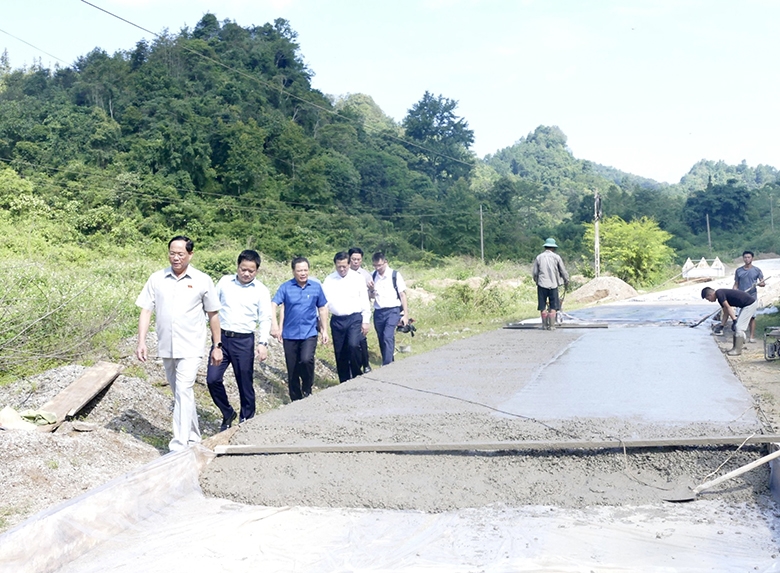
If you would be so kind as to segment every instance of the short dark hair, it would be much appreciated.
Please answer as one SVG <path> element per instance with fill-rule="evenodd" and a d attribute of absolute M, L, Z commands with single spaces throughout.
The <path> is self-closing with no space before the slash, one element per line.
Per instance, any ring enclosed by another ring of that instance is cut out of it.
<path fill-rule="evenodd" d="M 349 260 L 349 255 L 346 251 L 341 251 L 336 253 L 333 260 L 335 265 L 336 261 L 343 260 Z"/>
<path fill-rule="evenodd" d="M 754 258 L 755 256 L 753 252 L 749 250 L 744 250 L 746 251 L 743 251 L 742 255 L 744 258 L 744 255 L 748 254 L 752 257 Z"/>
<path fill-rule="evenodd" d="M 189 238 L 185 236 L 181 235 L 177 235 L 170 240 L 168 244 L 168 248 L 170 249 L 172 243 L 178 241 L 185 241 L 185 247 L 188 253 L 192 252 L 194 248 L 194 242 Z"/>
<path fill-rule="evenodd" d="M 307 258 L 299 256 L 292 259 L 291 266 L 292 270 L 294 271 L 297 264 L 302 263 L 306 263 L 308 267 L 309 265 L 310 267 L 309 262 Z"/>
<path fill-rule="evenodd" d="M 240 265 L 242 261 L 247 261 L 255 263 L 258 269 L 261 263 L 261 258 L 258 252 L 254 250 L 248 249 L 241 252 L 238 257 L 237 261 L 237 265 Z"/>
<path fill-rule="evenodd" d="M 349 249 L 348 254 L 350 258 L 354 254 L 359 254 L 362 258 L 364 255 L 363 251 L 362 249 L 357 247 L 354 247 Z"/>
<path fill-rule="evenodd" d="M 372 258 L 372 262 L 375 263 L 380 262 L 378 261 L 386 260 L 386 258 L 383 252 L 379 251 L 373 254 Z"/>
<path fill-rule="evenodd" d="M 701 298 L 703 299 L 715 290 L 710 287 L 704 287 L 701 292 Z"/>

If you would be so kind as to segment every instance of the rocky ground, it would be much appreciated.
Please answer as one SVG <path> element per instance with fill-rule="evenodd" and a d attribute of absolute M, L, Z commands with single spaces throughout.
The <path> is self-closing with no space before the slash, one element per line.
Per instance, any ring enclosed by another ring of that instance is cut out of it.
<path fill-rule="evenodd" d="M 166 453 L 171 436 L 172 394 L 165 379 L 161 360 L 153 356 L 146 364 L 140 364 L 134 356 L 135 338 L 126 342 L 120 362 L 125 368 L 122 374 L 71 421 L 64 424 L 54 433 L 0 430 L 0 482 L 4 485 L 0 500 L 0 532 L 14 526 L 32 514 L 82 493 Z M 9 406 L 18 411 L 39 408 L 80 376 L 88 367 L 73 365 L 58 368 L 0 387 L 0 409 Z M 285 379 L 286 373 L 281 345 L 272 340 L 268 361 L 255 369 L 257 412 L 270 410 L 288 401 Z M 196 395 L 203 438 L 217 434 L 222 416 L 212 403 L 205 383 L 205 361 L 196 382 Z M 317 377 L 321 388 L 334 383 L 336 379 L 333 368 L 320 360 L 317 365 Z M 225 381 L 232 404 L 238 404 L 237 388 L 229 368 Z"/>
<path fill-rule="evenodd" d="M 0 431 L 0 483 L 4 485 L 0 511 L 0 531 L 7 530 L 35 512 L 78 495 L 166 452 L 170 437 L 171 395 L 163 376 L 161 362 L 152 360 L 142 368 L 133 356 L 134 341 L 129 339 L 122 363 L 126 368 L 123 374 L 77 417 L 83 424 L 67 423 L 53 434 Z M 767 430 L 780 430 L 780 386 L 776 382 L 780 361 L 764 361 L 762 343 L 747 344 L 743 356 L 729 359 L 729 363 L 755 399 Z M 0 388 L 0 407 L 34 408 L 44 404 L 83 372 L 84 366 L 66 366 Z M 570 465 L 584 462 L 591 469 L 583 475 L 580 491 L 590 492 L 580 500 L 574 500 L 561 491 L 561 504 L 608 503 L 614 492 L 601 491 L 594 485 L 601 473 L 622 471 L 637 459 L 618 456 L 606 465 L 594 459 L 581 456 L 538 463 L 532 467 L 541 476 L 559 471 L 571 471 Z M 274 410 L 286 401 L 282 349 L 274 344 L 269 362 L 257 371 L 258 411 Z M 384 506 L 439 510 L 447 507 L 453 497 L 447 494 L 463 486 L 454 473 L 443 477 L 442 499 L 428 497 L 421 481 L 419 491 L 409 489 L 406 500 L 389 499 Z M 483 479 L 511 490 L 515 487 L 505 473 L 491 470 L 492 458 L 484 457 L 474 469 L 463 468 L 463 472 L 485 470 L 473 486 L 462 491 L 464 506 L 502 501 L 485 496 L 479 485 Z M 364 464 L 366 456 L 341 455 L 331 463 L 320 459 L 311 463 L 309 471 L 343 482 L 346 489 L 355 468 Z M 442 423 L 452 428 L 465 427 L 464 419 L 454 417 L 448 420 L 432 418 L 421 427 L 388 426 L 397 441 L 421 441 L 435 434 Z M 197 388 L 203 437 L 217 433 L 220 419 L 205 389 L 205 368 L 199 377 Z M 373 490 L 384 488 L 391 468 L 381 461 L 373 471 Z M 326 387 L 333 378 L 332 367 L 321 362 L 317 372 Z M 672 468 L 678 461 L 672 456 L 650 460 L 655 468 Z M 352 434 L 329 436 L 332 441 L 356 441 L 362 437 L 357 424 Z M 264 417 L 253 420 L 253 431 L 270 430 L 273 418 Z M 316 426 L 305 429 L 286 428 L 303 440 L 316 434 Z M 291 491 L 279 480 L 278 493 L 293 504 L 298 493 Z M 326 411 L 328 400 L 353 389 L 340 387 L 322 396 Z M 625 477 L 625 488 L 631 488 L 633 482 L 649 479 L 643 472 Z M 328 505 L 327 492 L 312 492 L 315 504 Z M 533 502 L 534 492 L 518 491 L 517 498 Z M 351 505 L 364 505 L 360 490 L 356 488 Z M 227 380 L 232 400 L 237 401 L 233 380 Z M 412 463 L 409 459 L 395 458 L 391 465 Z M 271 500 L 246 499 L 245 501 L 275 503 Z M 271 465 L 268 476 L 275 472 Z"/>

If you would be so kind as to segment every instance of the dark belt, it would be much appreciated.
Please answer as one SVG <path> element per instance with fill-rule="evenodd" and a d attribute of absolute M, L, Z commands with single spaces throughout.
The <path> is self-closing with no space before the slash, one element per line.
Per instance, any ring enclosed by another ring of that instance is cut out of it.
<path fill-rule="evenodd" d="M 254 336 L 254 333 L 240 333 L 222 330 L 222 336 L 228 338 L 248 338 Z"/>

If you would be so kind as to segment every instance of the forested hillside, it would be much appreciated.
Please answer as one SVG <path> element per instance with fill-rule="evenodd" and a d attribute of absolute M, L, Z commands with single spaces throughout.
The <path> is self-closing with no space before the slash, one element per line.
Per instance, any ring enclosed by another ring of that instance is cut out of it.
<path fill-rule="evenodd" d="M 593 220 L 593 192 L 601 193 L 604 215 L 631 221 L 647 217 L 673 236 L 669 241 L 679 257 L 706 255 L 705 214 L 709 215 L 715 250 L 732 256 L 748 245 L 759 251 L 780 251 L 773 224 L 779 172 L 771 167 L 733 166 L 702 160 L 676 185 L 669 186 L 573 157 L 559 128 L 545 125 L 481 161 L 470 149 L 475 136 L 452 98 L 424 92 L 399 124 L 386 116 L 369 95 L 357 94 L 336 98 L 314 91 L 293 31 L 285 20 L 249 28 L 207 14 L 195 27 L 110 55 L 97 48 L 68 68 L 11 70 L 5 59 L 0 66 L 0 174 L 0 206 L 7 221 L 47 221 L 60 228 L 59 239 L 88 245 L 157 243 L 175 233 L 188 233 L 202 246 L 234 241 L 280 259 L 362 245 L 366 250 L 383 249 L 398 259 L 413 260 L 480 253 L 480 205 L 483 213 L 485 258 L 529 260 L 547 235 L 557 236 L 571 259 L 587 249 L 584 224 Z"/>

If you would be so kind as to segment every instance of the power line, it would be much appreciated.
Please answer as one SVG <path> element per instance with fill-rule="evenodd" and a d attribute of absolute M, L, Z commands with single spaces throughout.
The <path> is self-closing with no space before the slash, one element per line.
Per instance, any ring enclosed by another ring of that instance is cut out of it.
<path fill-rule="evenodd" d="M 25 44 L 61 62 L 66 65 L 70 65 L 67 62 L 48 52 L 6 31 L 0 28 L 0 32 L 1 32 L 16 40 Z"/>

